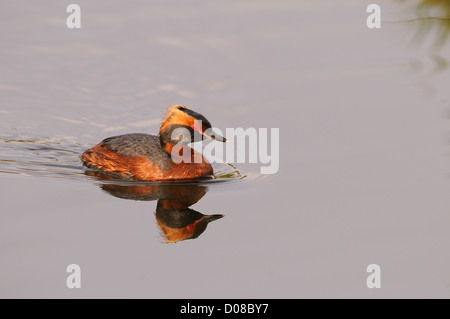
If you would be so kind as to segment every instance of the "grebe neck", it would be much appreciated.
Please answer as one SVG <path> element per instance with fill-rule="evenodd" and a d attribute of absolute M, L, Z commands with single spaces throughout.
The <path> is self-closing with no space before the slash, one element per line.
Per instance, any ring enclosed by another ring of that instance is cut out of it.
<path fill-rule="evenodd" d="M 192 128 L 177 124 L 166 125 L 164 122 L 160 130 L 159 135 L 160 143 L 163 150 L 170 155 L 174 146 L 179 143 L 187 144 L 192 142 L 192 138 L 194 134 Z M 175 130 L 180 130 L 175 132 L 175 136 L 179 139 L 175 140 L 171 138 Z M 188 147 L 187 145 L 184 146 Z"/>

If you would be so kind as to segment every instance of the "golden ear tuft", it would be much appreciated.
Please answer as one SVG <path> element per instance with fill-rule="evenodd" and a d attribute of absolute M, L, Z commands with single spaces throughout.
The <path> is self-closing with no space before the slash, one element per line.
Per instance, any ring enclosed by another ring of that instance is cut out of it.
<path fill-rule="evenodd" d="M 179 109 L 188 109 L 186 106 L 177 104 L 175 104 L 168 107 L 167 110 L 166 114 L 163 120 L 164 121 L 168 120 L 171 116 L 180 112 L 183 112 Z"/>
<path fill-rule="evenodd" d="M 168 107 L 165 115 L 162 122 L 163 122 L 161 126 L 160 131 L 162 131 L 166 126 L 175 121 L 180 123 L 190 121 L 187 119 L 191 118 L 188 114 L 181 110 L 184 110 L 182 109 L 189 110 L 186 106 L 177 104 Z"/>
<path fill-rule="evenodd" d="M 186 107 L 186 106 L 178 104 L 173 104 L 175 105 L 172 105 L 167 108 L 169 112 L 176 112 L 181 110 L 182 109 L 190 109 Z"/>
<path fill-rule="evenodd" d="M 179 104 L 175 104 L 170 106 L 169 105 L 168 109 L 176 108 L 177 109 L 183 108 L 185 109 L 189 109 L 189 108 L 183 105 Z"/>

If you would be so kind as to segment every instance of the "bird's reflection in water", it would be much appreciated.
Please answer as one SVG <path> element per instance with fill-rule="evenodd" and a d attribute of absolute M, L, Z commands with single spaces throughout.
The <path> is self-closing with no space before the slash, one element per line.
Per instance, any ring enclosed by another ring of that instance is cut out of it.
<path fill-rule="evenodd" d="M 162 236 L 167 243 L 173 243 L 184 240 L 197 238 L 204 232 L 208 224 L 212 221 L 222 218 L 223 214 L 205 215 L 188 207 L 198 202 L 207 193 L 207 187 L 202 185 L 192 184 L 175 184 L 171 185 L 165 184 L 140 185 L 120 184 L 111 182 L 111 176 L 95 171 L 86 171 L 85 175 L 94 176 L 99 180 L 105 182 L 100 185 L 101 189 L 113 196 L 125 199 L 144 201 L 149 201 L 158 200 L 155 215 L 157 223 L 162 232 Z"/>

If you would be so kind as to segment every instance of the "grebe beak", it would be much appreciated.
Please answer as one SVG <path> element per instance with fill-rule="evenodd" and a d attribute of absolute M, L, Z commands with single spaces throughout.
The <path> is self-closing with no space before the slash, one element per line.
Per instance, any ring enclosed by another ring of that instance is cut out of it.
<path fill-rule="evenodd" d="M 214 132 L 212 133 L 214 134 L 209 135 L 205 133 L 202 135 L 212 140 L 214 140 L 222 142 L 227 142 L 226 138 L 223 137 Z"/>
<path fill-rule="evenodd" d="M 208 223 L 213 221 L 224 217 L 224 215 L 220 214 L 216 214 L 212 215 L 207 215 L 201 218 L 200 220 L 205 222 Z"/>

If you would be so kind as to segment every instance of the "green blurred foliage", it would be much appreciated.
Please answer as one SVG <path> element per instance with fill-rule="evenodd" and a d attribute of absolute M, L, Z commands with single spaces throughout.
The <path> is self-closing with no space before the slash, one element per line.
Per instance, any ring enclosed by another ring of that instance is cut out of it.
<path fill-rule="evenodd" d="M 431 36 L 434 37 L 434 45 L 437 47 L 441 47 L 448 41 L 450 34 L 450 0 L 419 0 L 413 9 L 417 18 L 410 20 L 416 22 L 418 26 L 414 38 L 414 42 L 419 43 L 423 43 L 427 37 Z M 410 4 L 412 0 L 399 0 L 406 4 Z"/>

